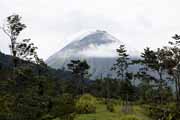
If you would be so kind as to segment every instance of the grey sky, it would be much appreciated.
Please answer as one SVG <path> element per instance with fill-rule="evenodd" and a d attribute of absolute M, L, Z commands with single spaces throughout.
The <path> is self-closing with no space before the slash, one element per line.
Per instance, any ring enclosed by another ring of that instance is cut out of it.
<path fill-rule="evenodd" d="M 169 40 L 171 40 L 171 36 L 176 33 L 180 33 L 180 0 L 0 0 L 0 24 L 2 24 L 6 17 L 14 13 L 20 14 L 23 18 L 23 22 L 27 25 L 27 29 L 23 32 L 20 38 L 31 38 L 33 42 L 37 45 L 39 49 L 38 52 L 40 56 L 45 59 L 52 54 L 60 49 L 71 41 L 73 37 L 82 32 L 93 29 L 98 29 L 107 31 L 125 43 L 129 44 L 138 50 L 142 50 L 145 46 L 150 46 L 154 48 L 159 47 L 166 45 Z M 4 33 L 0 30 L 0 49 L 2 52 L 9 53 L 8 44 L 9 44 L 9 40 Z"/>

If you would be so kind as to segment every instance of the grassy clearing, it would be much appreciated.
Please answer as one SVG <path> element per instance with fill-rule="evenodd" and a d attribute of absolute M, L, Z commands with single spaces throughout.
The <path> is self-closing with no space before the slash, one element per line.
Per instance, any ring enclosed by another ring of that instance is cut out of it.
<path fill-rule="evenodd" d="M 128 115 L 133 115 L 137 117 L 142 120 L 151 120 L 150 118 L 146 116 L 144 110 L 139 106 L 133 106 L 133 112 L 128 114 L 123 113 L 122 110 L 121 106 L 119 105 L 118 104 L 115 108 L 115 112 L 111 112 L 107 111 L 106 106 L 107 105 L 102 104 L 98 104 L 97 107 L 96 113 L 90 114 L 84 114 L 76 115 L 78 116 L 74 119 L 77 120 L 120 120 L 121 118 L 122 117 Z"/>
<path fill-rule="evenodd" d="M 115 111 L 116 112 L 111 112 L 107 111 L 106 106 L 101 104 L 98 104 L 97 107 L 96 113 L 91 114 L 87 114 L 77 115 L 76 119 L 74 120 L 119 120 L 117 119 L 121 117 L 120 106 L 116 106 Z"/>
<path fill-rule="evenodd" d="M 134 105 L 133 108 L 133 114 L 142 120 L 153 120 L 148 117 L 146 112 L 148 111 L 146 111 L 141 107 L 137 105 Z"/>

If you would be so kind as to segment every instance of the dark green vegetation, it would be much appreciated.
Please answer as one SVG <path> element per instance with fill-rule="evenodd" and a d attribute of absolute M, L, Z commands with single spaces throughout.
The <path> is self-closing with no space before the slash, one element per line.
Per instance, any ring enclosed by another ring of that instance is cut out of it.
<path fill-rule="evenodd" d="M 166 120 L 176 120 L 180 119 L 180 46 L 179 48 L 180 40 L 180 36 L 176 35 L 173 37 L 174 41 L 168 46 L 154 50 L 146 47 L 139 60 L 131 60 L 129 55 L 126 53 L 126 49 L 124 45 L 122 45 L 116 50 L 119 56 L 111 69 L 117 74 L 117 78 L 111 78 L 111 76 L 95 80 L 89 80 L 89 75 L 88 71 L 90 67 L 84 59 L 84 61 L 78 60 L 73 60 L 68 65 L 69 71 L 51 69 L 39 58 L 36 52 L 37 48 L 28 38 L 21 41 L 18 38 L 19 35 L 27 26 L 21 22 L 21 17 L 18 15 L 13 15 L 8 17 L 7 18 L 7 22 L 2 29 L 5 34 L 10 38 L 11 45 L 10 43 L 11 56 L 0 53 L 0 120 L 159 120 L 157 119 Z M 127 68 L 135 64 L 141 64 L 139 71 L 133 73 L 129 72 Z M 134 81 L 139 81 L 136 85 Z"/>

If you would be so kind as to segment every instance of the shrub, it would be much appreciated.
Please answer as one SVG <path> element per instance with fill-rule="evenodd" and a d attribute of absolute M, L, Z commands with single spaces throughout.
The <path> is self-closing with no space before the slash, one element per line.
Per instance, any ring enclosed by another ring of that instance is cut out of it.
<path fill-rule="evenodd" d="M 123 117 L 119 120 L 140 120 L 140 119 L 133 115 L 127 115 Z"/>
<path fill-rule="evenodd" d="M 48 101 L 49 101 L 47 97 L 46 96 L 42 96 L 36 95 L 32 96 L 28 94 L 21 94 L 16 96 L 16 99 L 13 105 L 13 114 L 12 118 L 15 120 L 36 120 L 40 118 L 45 114 L 46 114 L 48 106 Z"/>
<path fill-rule="evenodd" d="M 73 120 L 75 116 L 75 100 L 74 100 L 72 95 L 69 94 L 65 94 L 61 96 L 56 99 L 53 103 L 53 108 L 51 112 L 53 116 L 59 117 L 61 120 Z"/>
<path fill-rule="evenodd" d="M 0 96 L 0 119 L 5 120 L 7 120 L 12 114 L 12 110 L 11 112 L 12 107 L 12 103 L 14 103 L 14 98 L 11 96 L 6 95 L 4 96 Z"/>
<path fill-rule="evenodd" d="M 104 98 L 96 98 L 97 103 L 101 104 L 105 104 L 106 103 Z"/>
<path fill-rule="evenodd" d="M 76 103 L 76 111 L 81 114 L 86 113 L 84 114 L 89 113 L 95 113 L 96 111 L 96 98 L 89 94 L 84 94 L 84 95 L 79 98 L 79 99 Z"/>
<path fill-rule="evenodd" d="M 115 112 L 115 108 L 113 103 L 112 102 L 108 102 L 106 106 L 107 110 L 110 112 Z"/>

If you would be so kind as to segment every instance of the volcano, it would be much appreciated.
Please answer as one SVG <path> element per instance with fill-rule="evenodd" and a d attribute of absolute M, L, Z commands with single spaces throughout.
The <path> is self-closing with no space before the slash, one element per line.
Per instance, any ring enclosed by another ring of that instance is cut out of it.
<path fill-rule="evenodd" d="M 133 50 L 127 45 L 110 34 L 108 32 L 100 30 L 95 30 L 97 31 L 90 32 L 87 34 L 80 36 L 76 39 L 74 40 L 63 48 L 51 56 L 46 60 L 46 63 L 53 68 L 57 69 L 61 69 L 63 68 L 67 69 L 67 65 L 70 61 L 71 60 L 76 60 L 78 59 L 83 60 L 87 60 L 87 61 L 91 68 L 90 69 L 90 73 L 92 74 L 92 78 L 105 77 L 109 75 L 112 75 L 112 71 L 110 71 L 111 68 L 115 62 L 117 58 L 117 56 L 116 49 L 121 45 L 125 45 L 127 48 L 129 54 L 134 56 L 137 52 L 136 50 Z"/>

